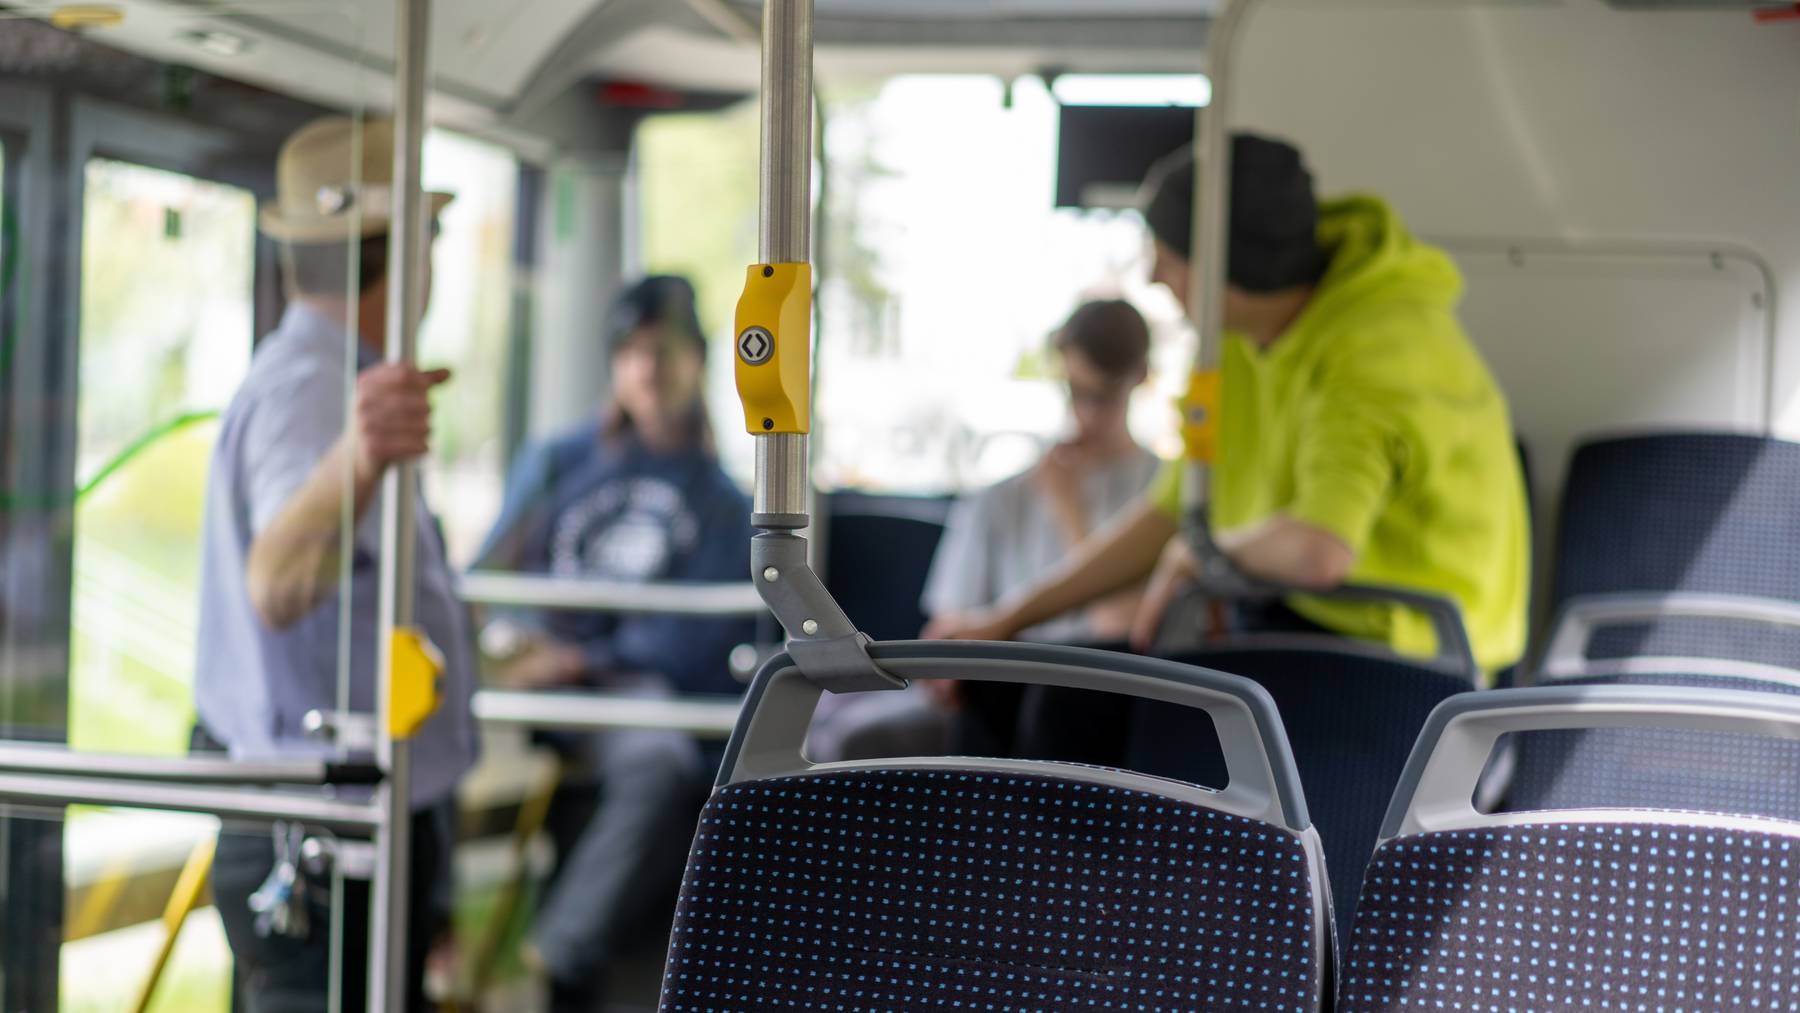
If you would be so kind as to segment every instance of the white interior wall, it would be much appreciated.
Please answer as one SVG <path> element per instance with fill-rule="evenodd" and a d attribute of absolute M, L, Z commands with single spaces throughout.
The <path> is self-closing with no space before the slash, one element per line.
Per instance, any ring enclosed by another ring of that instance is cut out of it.
<path fill-rule="evenodd" d="M 1800 187 L 1800 24 L 1756 24 L 1747 11 L 1626 12 L 1593 0 L 1448 0 L 1431 4 L 1393 0 L 1265 0 L 1246 22 L 1232 107 L 1233 123 L 1289 136 L 1307 150 L 1325 192 L 1367 188 L 1391 199 L 1422 235 L 1454 239 L 1471 286 L 1464 318 L 1513 397 L 1518 425 L 1532 447 L 1541 504 L 1554 498 L 1569 440 L 1579 432 L 1658 424 L 1758 429 L 1767 421 L 1781 434 L 1800 438 L 1800 312 Z"/>

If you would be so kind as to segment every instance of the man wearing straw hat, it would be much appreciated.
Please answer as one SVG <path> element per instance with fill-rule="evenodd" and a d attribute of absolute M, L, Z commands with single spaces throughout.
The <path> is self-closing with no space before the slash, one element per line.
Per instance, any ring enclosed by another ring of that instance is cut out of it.
<path fill-rule="evenodd" d="M 209 478 L 204 532 L 197 676 L 198 737 L 244 757 L 316 755 L 337 749 L 303 730 L 309 711 L 373 713 L 376 689 L 380 482 L 388 467 L 426 454 L 430 432 L 429 390 L 448 379 L 448 372 L 382 362 L 389 280 L 388 233 L 397 195 L 392 189 L 393 133 L 390 122 L 327 117 L 301 128 L 282 148 L 277 167 L 277 197 L 260 210 L 260 230 L 279 242 L 288 307 L 277 328 L 260 342 L 248 374 L 224 416 Z M 366 881 L 345 882 L 341 945 L 333 946 L 330 878 L 309 874 L 299 856 L 305 828 L 278 824 L 274 829 L 222 834 L 217 853 L 213 888 L 237 965 L 239 990 L 251 1010 L 325 1010 L 333 987 L 333 949 L 341 960 L 340 1009 L 365 1005 L 369 892 Z M 423 958 L 442 920 L 450 855 L 449 806 L 454 785 L 475 759 L 475 730 L 469 706 L 475 668 L 468 625 L 437 530 L 420 497 L 415 552 L 416 623 L 443 655 L 443 705 L 414 740 L 413 869 L 407 978 L 412 1007 L 422 1007 Z M 432 228 L 449 194 L 428 194 Z"/>

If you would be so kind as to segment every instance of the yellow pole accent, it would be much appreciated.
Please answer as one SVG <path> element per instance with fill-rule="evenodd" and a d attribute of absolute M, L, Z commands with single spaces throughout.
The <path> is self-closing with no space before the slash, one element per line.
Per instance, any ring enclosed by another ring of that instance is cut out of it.
<path fill-rule="evenodd" d="M 444 663 L 442 655 L 421 631 L 407 627 L 396 627 L 393 632 L 391 656 L 391 702 L 388 715 L 389 733 L 393 739 L 410 739 L 437 709 L 440 703 L 439 679 Z"/>
<path fill-rule="evenodd" d="M 811 387 L 810 378 L 812 299 L 812 271 L 809 263 L 755 264 L 748 269 L 746 284 L 736 314 L 736 385 L 744 407 L 746 430 L 753 435 L 774 433 L 805 434 L 810 432 Z"/>
<path fill-rule="evenodd" d="M 75 913 L 66 923 L 64 941 L 85 939 L 103 932 L 109 914 L 116 904 L 133 872 L 134 860 L 128 853 L 121 853 L 108 862 L 97 879 L 83 892 L 81 902 Z"/>
<path fill-rule="evenodd" d="M 209 835 L 196 842 L 190 853 L 167 903 L 162 918 L 164 935 L 147 976 L 132 1009 L 136 1013 L 146 1013 L 186 919 L 199 904 L 211 872 L 217 838 Z"/>
<path fill-rule="evenodd" d="M 560 760 L 549 763 L 547 772 L 523 800 L 511 834 L 509 850 L 511 868 L 478 939 L 472 961 L 472 973 L 467 998 L 478 1005 L 484 992 L 491 983 L 498 960 L 500 946 L 510 929 L 521 898 L 529 871 L 527 853 L 530 844 L 545 824 L 556 792 L 564 777 Z"/>
<path fill-rule="evenodd" d="M 120 6 L 108 4 L 65 4 L 51 10 L 47 16 L 51 25 L 61 30 L 79 30 L 115 27 L 124 20 L 124 11 Z"/>
<path fill-rule="evenodd" d="M 1220 410 L 1222 399 L 1222 372 L 1217 369 L 1195 370 L 1191 375 L 1188 388 L 1179 402 L 1183 422 L 1182 433 L 1185 460 L 1210 465 L 1216 460 L 1219 446 Z"/>

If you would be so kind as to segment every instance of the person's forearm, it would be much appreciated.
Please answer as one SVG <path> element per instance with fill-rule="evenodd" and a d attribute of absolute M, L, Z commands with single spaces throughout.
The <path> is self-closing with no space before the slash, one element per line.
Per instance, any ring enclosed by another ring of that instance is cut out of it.
<path fill-rule="evenodd" d="M 1054 571 L 1022 595 L 1004 604 L 1002 614 L 1014 633 L 1081 608 L 1144 579 L 1151 573 L 1167 541 L 1177 533 L 1177 523 L 1146 500 L 1141 500 L 1115 521 L 1082 542 Z"/>
<path fill-rule="evenodd" d="M 1355 557 L 1350 547 L 1330 532 L 1283 515 L 1279 515 L 1251 528 L 1220 535 L 1217 543 L 1238 567 L 1248 576 L 1289 587 L 1324 591 L 1343 583 L 1354 565 Z"/>
<path fill-rule="evenodd" d="M 363 515 L 375 498 L 381 473 L 358 467 L 348 438 L 342 438 L 332 446 L 278 516 L 253 540 L 247 566 L 247 580 L 252 603 L 264 622 L 277 630 L 289 627 L 313 609 L 329 594 L 343 565 L 345 499 L 350 499 L 352 527 Z"/>

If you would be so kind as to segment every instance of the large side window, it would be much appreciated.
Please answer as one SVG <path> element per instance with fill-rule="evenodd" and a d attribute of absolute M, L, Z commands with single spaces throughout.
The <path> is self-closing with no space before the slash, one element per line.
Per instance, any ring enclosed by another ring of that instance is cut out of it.
<path fill-rule="evenodd" d="M 499 510 L 503 482 L 508 339 L 513 290 L 512 253 L 518 173 L 517 161 L 509 151 L 441 129 L 427 134 L 423 166 L 426 189 L 453 193 L 456 197 L 443 213 L 433 252 L 433 289 L 420 336 L 420 358 L 425 365 L 450 367 L 455 374 L 435 412 L 432 466 L 425 470 L 430 502 L 442 521 L 451 561 L 460 565 L 471 561 Z"/>
<path fill-rule="evenodd" d="M 216 418 L 246 374 L 253 345 L 254 198 L 244 189 L 132 163 L 96 158 L 83 167 L 80 313 L 68 737 L 72 748 L 118 753 L 178 755 L 187 751 L 192 728 L 201 519 Z M 64 820 L 65 910 L 61 1007 L 68 1009 L 107 1008 L 137 989 L 159 930 L 152 917 L 119 897 L 143 886 L 122 868 L 178 869 L 210 842 L 218 821 L 201 815 L 70 808 Z M 159 993 L 160 1008 L 223 1009 L 227 1005 L 230 965 L 218 920 L 207 911 L 190 920 Z"/>
<path fill-rule="evenodd" d="M 185 752 L 191 727 L 200 521 L 213 426 L 209 416 L 223 409 L 246 372 L 253 344 L 254 198 L 242 189 L 130 163 L 95 158 L 85 166 L 81 272 L 77 466 L 69 742 L 75 747 L 122 752 Z"/>
<path fill-rule="evenodd" d="M 744 436 L 735 386 L 731 337 L 733 309 L 744 284 L 744 271 L 757 257 L 759 113 L 753 100 L 717 112 L 676 114 L 651 118 L 638 128 L 634 153 L 641 211 L 641 257 L 646 272 L 683 274 L 695 283 L 703 325 L 711 329 L 714 351 L 709 355 L 706 399 L 719 434 L 718 449 L 725 469 L 746 486 L 754 473 L 754 444 Z"/>
<path fill-rule="evenodd" d="M 986 485 L 1026 466 L 1066 427 L 1065 393 L 1047 349 L 1050 333 L 1084 298 L 1124 297 L 1144 312 L 1155 333 L 1151 382 L 1132 401 L 1132 428 L 1139 442 L 1167 456 L 1179 450 L 1172 401 L 1184 377 L 1192 344 L 1176 301 L 1148 282 L 1148 244 L 1136 212 L 1055 208 L 1059 103 L 1040 79 L 1027 77 L 1008 85 L 988 76 L 919 75 L 826 88 L 814 250 L 820 317 L 817 351 L 815 478 L 822 486 L 947 493 Z M 756 106 L 748 102 L 721 112 L 654 117 L 639 129 L 636 156 L 643 220 L 642 257 L 650 270 L 679 270 L 695 275 L 713 327 L 729 330 L 729 314 L 756 249 Z M 720 447 L 729 467 L 748 477 L 754 444 L 730 437 L 730 424 Z M 731 355 L 714 355 L 715 406 L 732 404 Z"/>

